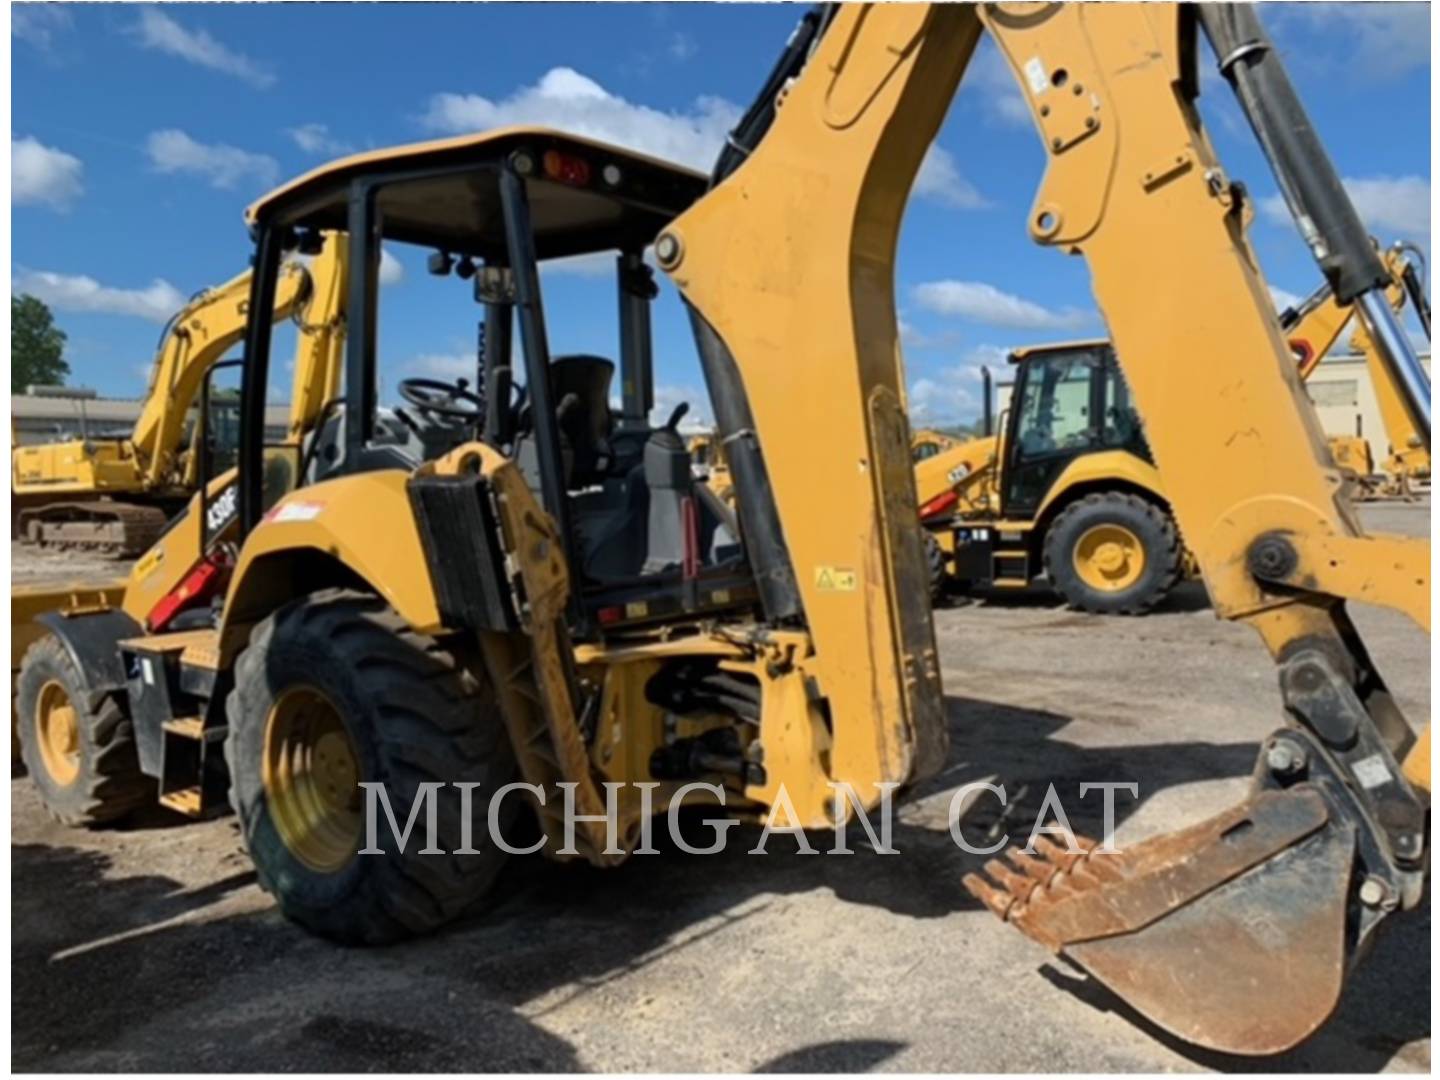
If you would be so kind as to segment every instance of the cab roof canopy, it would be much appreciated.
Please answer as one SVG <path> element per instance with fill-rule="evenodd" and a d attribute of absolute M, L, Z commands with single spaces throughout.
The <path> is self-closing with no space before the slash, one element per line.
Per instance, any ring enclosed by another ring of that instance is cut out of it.
<path fill-rule="evenodd" d="M 269 193 L 249 207 L 245 215 L 250 224 L 308 229 L 346 229 L 352 184 L 357 180 L 374 184 L 382 234 L 389 239 L 482 258 L 505 258 L 505 233 L 499 185 L 500 169 L 508 163 L 525 178 L 537 258 L 544 259 L 626 247 L 642 248 L 707 189 L 707 177 L 686 168 L 602 143 L 543 128 L 510 127 L 479 134 L 367 152 L 333 161 Z"/>

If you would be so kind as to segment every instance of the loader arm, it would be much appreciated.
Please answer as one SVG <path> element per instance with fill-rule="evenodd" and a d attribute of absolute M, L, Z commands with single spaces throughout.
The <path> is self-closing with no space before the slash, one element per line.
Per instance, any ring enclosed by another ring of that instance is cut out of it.
<path fill-rule="evenodd" d="M 1203 574 L 1218 616 L 1253 625 L 1277 661 L 1289 726 L 1266 740 L 1252 798 L 1221 817 L 1115 858 L 991 865 L 999 888 L 976 879 L 972 888 L 1004 918 L 1089 969 L 1155 1022 L 1191 1041 L 1232 1052 L 1273 1053 L 1307 1037 L 1333 1010 L 1349 963 L 1387 912 L 1419 902 L 1425 867 L 1428 774 L 1413 784 L 1398 766 L 1415 742 L 1345 611 L 1346 598 L 1397 608 L 1428 629 L 1429 544 L 1419 539 L 1366 535 L 1343 489 L 1246 236 L 1243 191 L 1227 179 L 1198 121 L 1194 12 L 1171 5 L 846 5 L 827 24 L 807 62 L 779 86 L 768 128 L 749 141 L 753 108 L 717 172 L 716 186 L 657 239 L 657 257 L 689 303 L 722 435 L 734 449 L 737 503 L 772 621 L 805 625 L 814 644 L 815 689 L 832 717 L 836 779 L 904 782 L 933 772 L 944 752 L 932 628 L 922 612 L 914 471 L 909 467 L 893 280 L 897 233 L 908 189 L 983 29 L 993 35 L 1029 103 L 1049 160 L 1028 224 L 1032 240 L 1084 258 L 1179 524 Z M 1346 302 L 1369 305 L 1380 272 L 1339 244 L 1323 267 Z M 831 451 L 817 460 L 805 445 L 812 431 L 825 430 Z"/>

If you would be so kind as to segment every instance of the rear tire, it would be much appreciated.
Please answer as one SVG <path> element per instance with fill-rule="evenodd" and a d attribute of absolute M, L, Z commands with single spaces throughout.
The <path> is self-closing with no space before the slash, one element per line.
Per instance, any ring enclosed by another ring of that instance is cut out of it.
<path fill-rule="evenodd" d="M 317 934 L 346 943 L 380 944 L 427 933 L 460 916 L 488 892 L 507 856 L 489 840 L 486 812 L 495 790 L 513 779 L 516 768 L 494 692 L 432 638 L 415 633 L 380 598 L 336 590 L 314 594 L 289 604 L 253 628 L 249 645 L 237 660 L 235 686 L 227 701 L 229 732 L 225 750 L 232 780 L 231 798 L 261 886 L 274 895 L 284 915 Z M 421 811 L 402 851 L 381 807 L 375 832 L 380 854 L 358 855 L 365 842 L 361 781 L 381 782 L 402 831 L 423 783 L 438 783 L 436 844 L 443 854 L 419 854 L 426 845 L 426 813 Z M 470 843 L 476 854 L 451 854 L 463 846 L 460 793 L 452 783 L 478 783 L 471 793 Z M 500 822 L 504 835 L 523 803 L 510 796 Z"/>
<path fill-rule="evenodd" d="M 1067 507 L 1051 523 L 1044 542 L 1044 566 L 1050 582 L 1072 608 L 1098 614 L 1143 614 L 1165 597 L 1181 576 L 1182 558 L 1178 532 L 1170 515 L 1158 506 L 1135 495 L 1111 492 L 1090 494 Z"/>
<path fill-rule="evenodd" d="M 122 817 L 153 798 L 155 784 L 140 772 L 130 719 L 114 695 L 88 692 L 69 653 L 57 637 L 49 634 L 32 644 L 23 659 L 17 682 L 17 716 L 22 758 L 48 812 L 56 821 L 69 826 L 96 826 Z"/>

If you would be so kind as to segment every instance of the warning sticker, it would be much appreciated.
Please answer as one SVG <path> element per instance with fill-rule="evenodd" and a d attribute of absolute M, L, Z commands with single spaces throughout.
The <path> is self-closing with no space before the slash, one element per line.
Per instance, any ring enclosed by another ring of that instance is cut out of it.
<path fill-rule="evenodd" d="M 1371 789 L 1381 786 L 1391 781 L 1391 773 L 1380 754 L 1375 754 L 1356 762 L 1353 766 L 1354 775 L 1364 788 Z"/>
<path fill-rule="evenodd" d="M 1050 80 L 1044 64 L 1037 55 L 1030 58 L 1023 66 L 1024 75 L 1033 95 L 1037 97 L 1043 93 L 1049 88 Z"/>
<path fill-rule="evenodd" d="M 831 566 L 817 566 L 815 573 L 815 586 L 822 591 L 851 592 L 856 591 L 857 583 L 857 575 L 854 570 Z"/>
<path fill-rule="evenodd" d="M 270 520 L 277 522 L 288 522 L 309 521 L 319 516 L 324 507 L 324 503 L 312 502 L 293 502 L 279 506 L 271 513 Z"/>

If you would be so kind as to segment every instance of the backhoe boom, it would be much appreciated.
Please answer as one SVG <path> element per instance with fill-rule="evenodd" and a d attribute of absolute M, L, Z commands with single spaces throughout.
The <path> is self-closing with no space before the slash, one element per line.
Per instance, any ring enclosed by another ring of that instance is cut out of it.
<path fill-rule="evenodd" d="M 835 775 L 858 785 L 926 776 L 940 761 L 939 694 L 929 622 L 911 622 L 920 558 L 907 446 L 893 285 L 897 226 L 910 184 L 983 28 L 994 37 L 1027 99 L 1049 160 L 1028 221 L 1032 240 L 1084 258 L 1183 536 L 1198 561 L 1218 616 L 1253 625 L 1278 662 L 1289 726 L 1266 742 L 1253 797 L 1217 828 L 1200 828 L 1069 879 L 1014 891 L 973 883 L 998 913 L 1089 967 L 1152 1019 L 1189 1039 L 1232 1052 L 1271 1053 L 1305 1038 L 1334 1008 L 1346 963 L 1384 912 L 1418 902 L 1423 880 L 1428 792 L 1405 779 L 1398 764 L 1415 743 L 1343 608 L 1347 597 L 1397 608 L 1428 628 L 1429 547 L 1419 539 L 1366 535 L 1348 501 L 1244 231 L 1244 194 L 1226 175 L 1197 119 L 1193 10 L 1172 5 L 845 6 L 833 20 L 802 73 L 780 92 L 772 126 L 742 164 L 659 237 L 656 253 L 693 308 L 712 387 L 738 372 L 768 487 L 735 476 L 741 520 L 774 513 L 816 655 L 817 682 L 833 717 Z M 1292 962 L 1319 926 L 1346 939 L 1301 991 L 1291 985 Z M 1177 993 L 1174 949 L 1200 946 L 1209 933 L 1231 944 Z M 1266 942 L 1242 913 L 1257 904 L 1286 931 Z M 1146 919 L 1093 917 L 1127 897 L 1149 909 Z M 810 431 L 825 430 L 834 450 L 819 461 L 803 445 Z M 1347 269 L 1349 296 L 1362 297 L 1371 284 L 1361 262 Z M 1350 882 L 1369 879 L 1389 906 L 1358 901 Z M 1300 998 L 1282 1017 L 1269 1005 L 1284 994 Z M 1233 848 L 1230 836 L 1253 828 L 1254 843 Z M 812 515 L 814 492 L 824 492 L 826 515 Z M 1276 875 L 1281 861 L 1301 876 Z"/>

